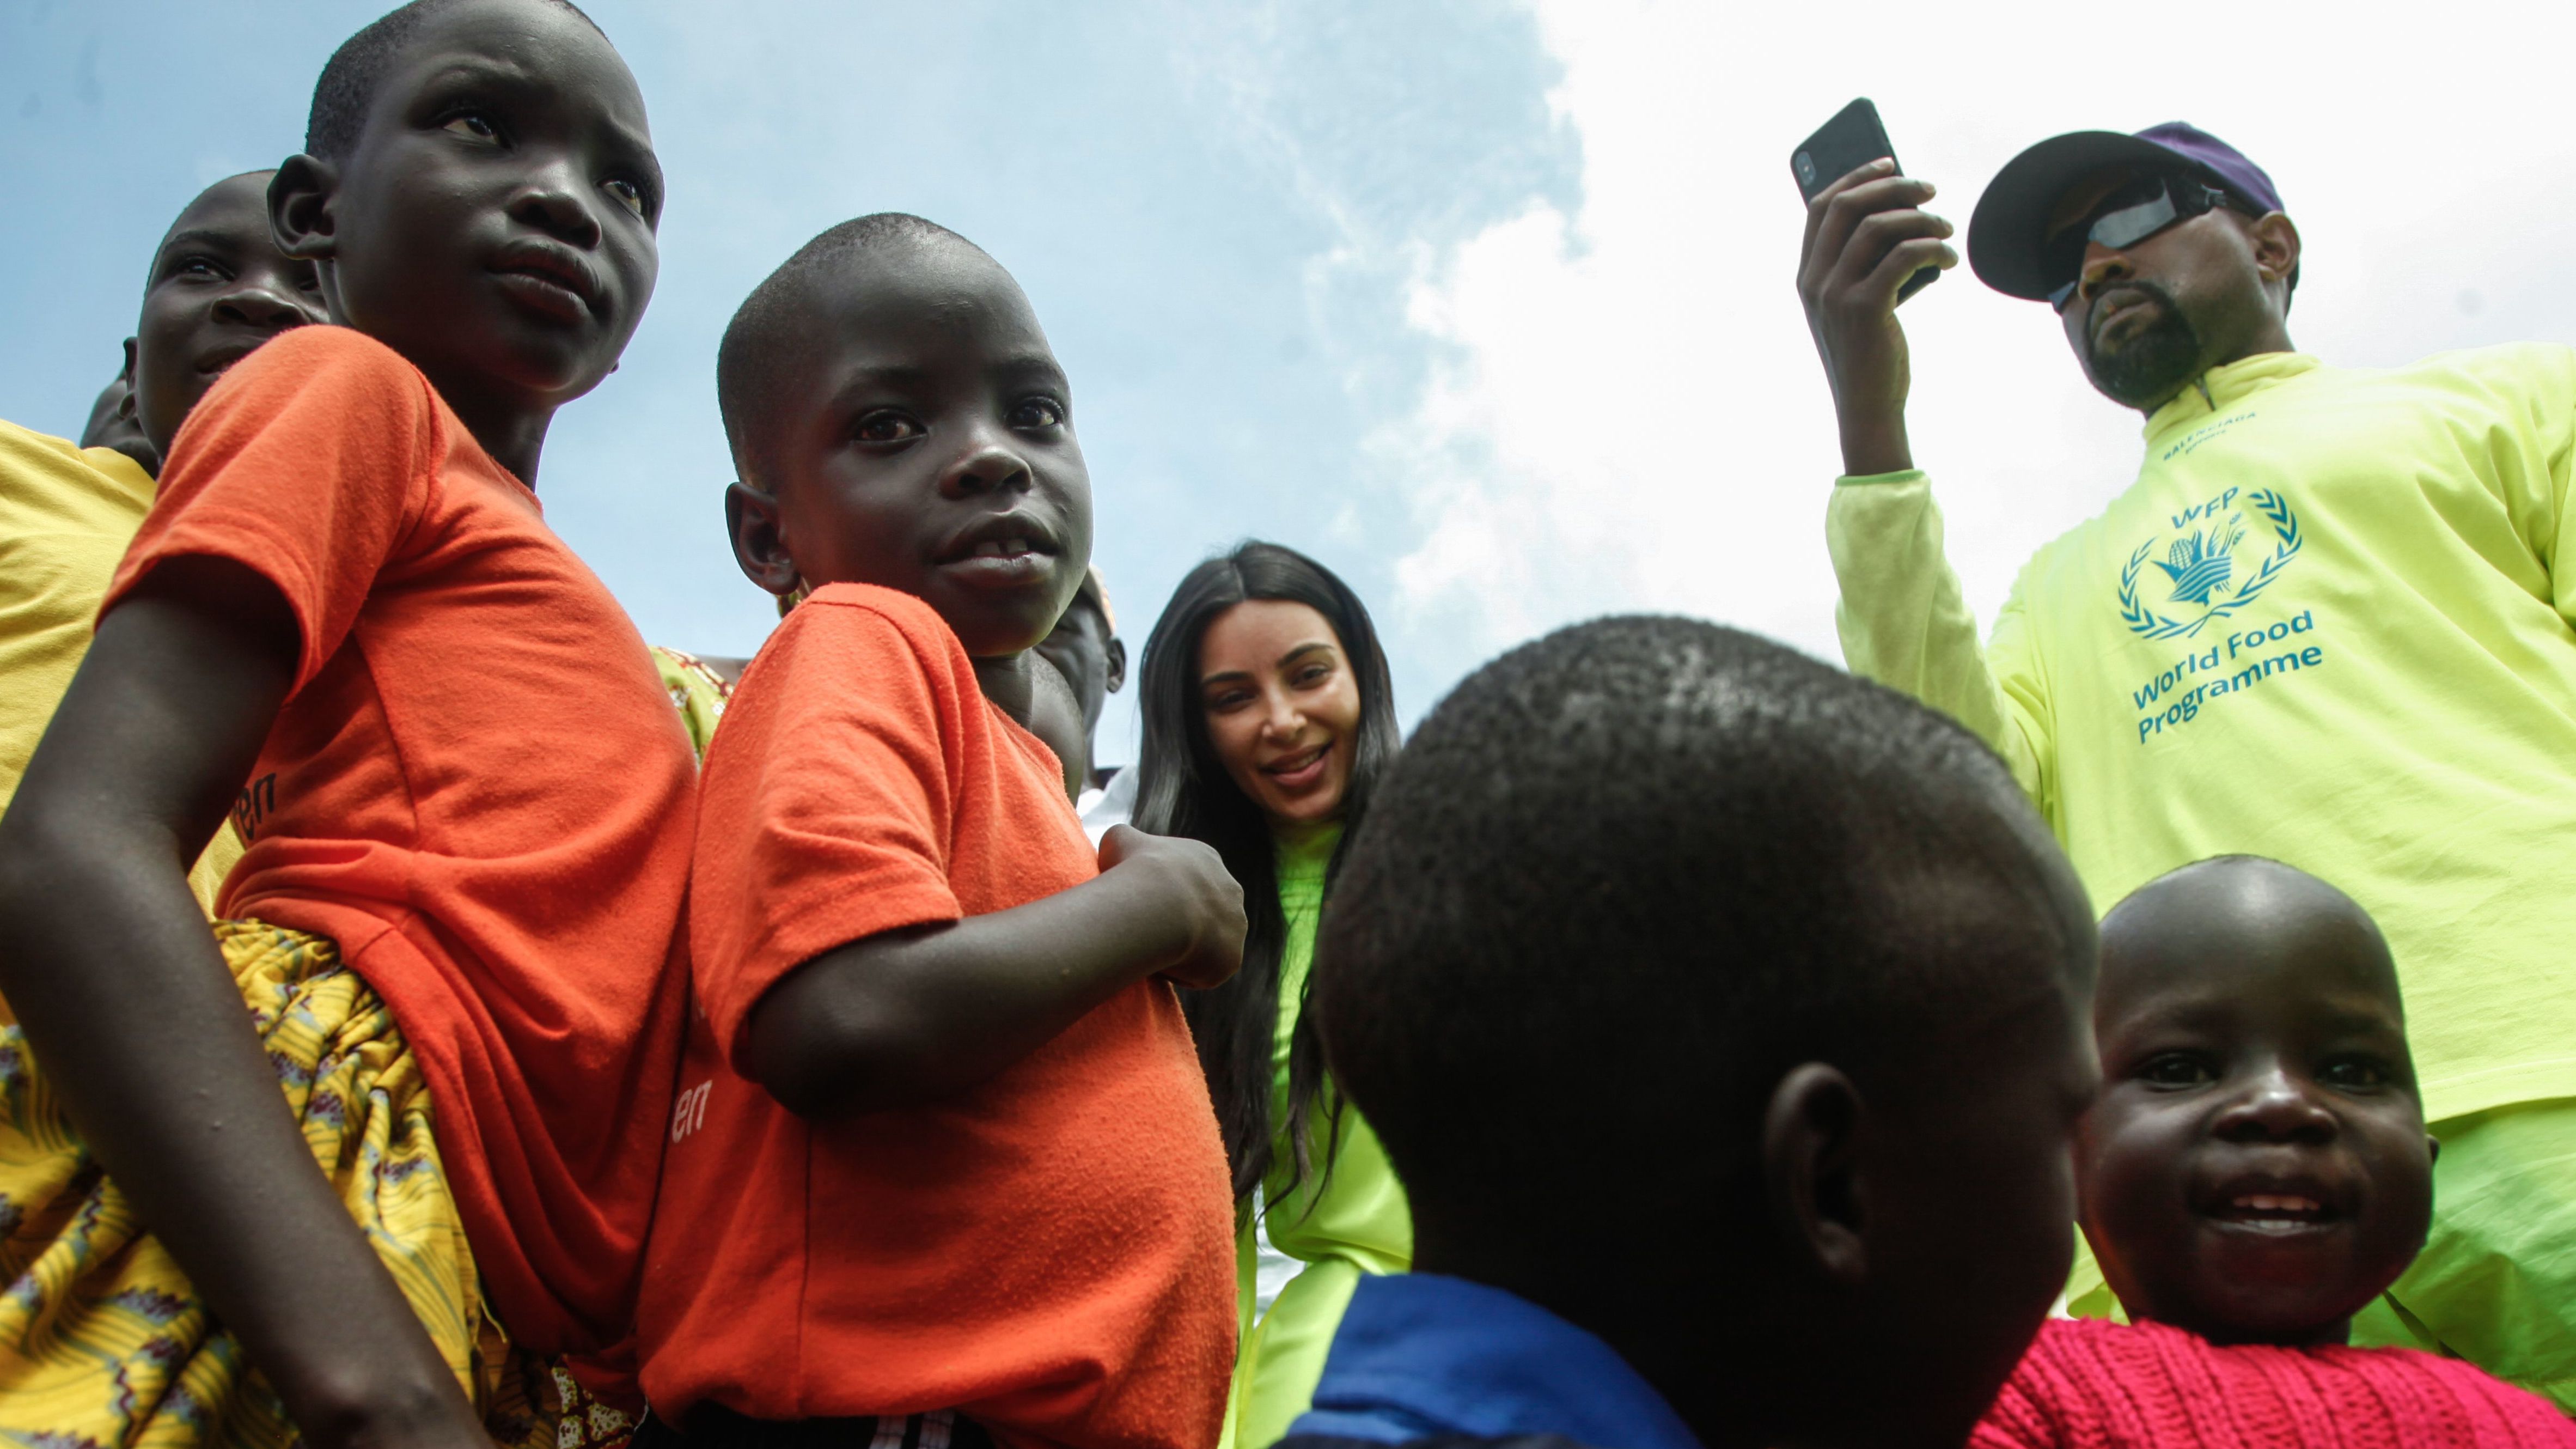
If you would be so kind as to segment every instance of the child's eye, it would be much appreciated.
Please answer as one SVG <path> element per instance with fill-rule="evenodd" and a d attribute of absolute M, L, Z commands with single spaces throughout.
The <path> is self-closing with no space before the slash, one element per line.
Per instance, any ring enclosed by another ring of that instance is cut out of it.
<path fill-rule="evenodd" d="M 500 138 L 497 126 L 483 114 L 471 111 L 461 111 L 443 121 L 442 129 L 450 133 L 484 141 L 496 141 Z"/>
<path fill-rule="evenodd" d="M 2206 1084 L 2216 1079 L 2205 1063 L 2192 1054 L 2180 1052 L 2166 1052 L 2150 1058 L 2138 1067 L 2136 1078 L 2153 1086 L 2180 1087 Z"/>
<path fill-rule="evenodd" d="M 1010 426 L 1018 429 L 1037 430 L 1062 426 L 1065 421 L 1063 407 L 1050 398 L 1030 398 L 1015 405 L 1009 417 Z"/>
<path fill-rule="evenodd" d="M 173 275 L 199 279 L 224 280 L 229 276 L 227 271 L 209 258 L 201 256 L 191 256 L 180 261 L 175 268 Z"/>
<path fill-rule="evenodd" d="M 633 182 L 621 179 L 615 179 L 605 183 L 605 189 L 632 213 L 640 218 L 646 215 L 646 202 L 643 190 Z"/>
<path fill-rule="evenodd" d="M 882 410 L 862 417 L 854 430 L 854 436 L 860 441 L 870 443 L 892 443 L 906 441 L 922 436 L 925 432 L 917 421 L 901 414 Z"/>
<path fill-rule="evenodd" d="M 2347 1090 L 2370 1090 L 2388 1085 L 2392 1076 L 2382 1064 L 2367 1058 L 2343 1058 L 2328 1063 L 2318 1072 L 2318 1080 L 2325 1085 Z"/>
<path fill-rule="evenodd" d="M 309 263 L 302 263 L 295 269 L 295 282 L 300 290 L 319 296 L 322 290 L 319 283 L 318 270 Z"/>

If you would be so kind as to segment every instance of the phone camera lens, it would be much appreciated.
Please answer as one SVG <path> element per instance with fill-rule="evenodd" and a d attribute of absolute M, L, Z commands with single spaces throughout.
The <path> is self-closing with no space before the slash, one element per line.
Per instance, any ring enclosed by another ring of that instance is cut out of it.
<path fill-rule="evenodd" d="M 1799 181 L 1805 185 L 1812 185 L 1816 179 L 1816 167 L 1811 153 L 1802 150 L 1793 157 L 1793 165 Z"/>

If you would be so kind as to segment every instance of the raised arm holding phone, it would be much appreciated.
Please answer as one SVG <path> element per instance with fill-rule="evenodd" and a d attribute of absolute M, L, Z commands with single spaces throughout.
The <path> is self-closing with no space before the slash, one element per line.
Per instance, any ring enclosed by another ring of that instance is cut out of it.
<path fill-rule="evenodd" d="M 1954 268 L 1960 258 L 1948 240 L 1954 229 L 1945 219 L 1921 209 L 1936 193 L 1931 183 L 1897 174 L 1892 157 L 1870 161 L 1826 187 L 1809 205 L 1799 278 L 1800 294 L 1835 397 L 1846 474 L 1858 476 L 1904 471 L 1913 467 L 1903 416 L 1911 379 L 1907 342 L 1895 314 L 1905 282 L 1922 267 Z"/>
<path fill-rule="evenodd" d="M 2190 860 L 2237 852 L 2273 856 L 2336 883 L 2376 914 L 2396 951 L 2431 1132 L 2443 1141 L 2429 1244 L 2413 1269 L 2355 1323 L 2355 1340 L 2445 1349 L 2576 1408 L 2576 1159 L 2576 1057 L 2563 1044 L 2576 1010 L 2576 823 L 2576 563 L 2561 552 L 2576 529 L 2576 351 L 2531 343 L 2451 353 L 2389 371 L 2334 368 L 2293 350 L 2286 324 L 2303 250 L 2270 177 L 2235 148 L 2181 122 L 2137 133 L 2079 132 L 2038 143 L 2010 162 L 1978 199 L 1965 248 L 1977 276 L 2002 294 L 2050 305 L 2089 383 L 2146 420 L 2139 477 L 2100 513 L 2034 555 L 1983 640 L 1944 552 L 1942 516 L 1906 439 L 1911 356 L 1895 311 L 1903 285 L 1921 266 L 1955 266 L 1951 224 L 1924 209 L 1934 191 L 1884 159 L 1853 169 L 1811 197 L 1797 285 L 1835 397 L 1845 469 L 1827 508 L 1841 639 L 1850 668 L 1952 712 L 1999 750 L 2066 846 L 2098 905 Z M 2328 1210 L 2313 1231 L 2345 1230 Z"/>
<path fill-rule="evenodd" d="M 1912 468 L 1903 415 L 1910 379 L 1906 342 L 1894 310 L 1960 260 L 1948 242 L 1953 230 L 1948 221 L 1920 209 L 1935 194 L 1931 183 L 1903 176 L 1872 102 L 1857 99 L 1792 152 L 1792 170 L 1809 205 L 1798 287 L 1836 399 L 1847 474 L 1864 475 Z"/>

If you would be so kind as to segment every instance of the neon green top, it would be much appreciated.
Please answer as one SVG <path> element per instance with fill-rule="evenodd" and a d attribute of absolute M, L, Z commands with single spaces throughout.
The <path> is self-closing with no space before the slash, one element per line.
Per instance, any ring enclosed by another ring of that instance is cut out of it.
<path fill-rule="evenodd" d="M 1287 1132 L 1290 1047 L 1310 968 L 1327 867 L 1341 836 L 1338 826 L 1309 841 L 1280 845 L 1274 863 L 1286 931 L 1281 953 L 1278 1026 L 1274 1037 L 1273 1166 L 1264 1184 L 1265 1223 L 1272 1247 L 1309 1265 L 1289 1282 L 1257 1324 L 1254 1320 L 1257 1241 L 1248 1211 L 1238 1238 L 1240 1350 L 1221 1445 L 1228 1449 L 1264 1449 L 1285 1435 L 1290 1423 L 1309 1408 L 1336 1327 L 1362 1274 L 1402 1273 L 1411 1265 L 1412 1229 L 1405 1194 L 1373 1130 L 1345 1103 L 1330 1172 L 1325 1174 L 1324 1113 L 1309 1118 L 1312 1172 L 1291 1189 L 1295 1163 Z"/>
<path fill-rule="evenodd" d="M 2337 884 L 2373 913 L 2395 949 L 2428 1119 L 2576 1093 L 2576 665 L 2576 562 L 2560 555 L 2572 525 L 2571 455 L 2576 455 L 2576 350 L 2522 344 L 2440 355 L 2394 371 L 2333 369 L 2301 354 L 2264 354 L 2216 369 L 2149 419 L 2139 478 L 2100 515 L 2043 548 L 2024 568 L 1983 649 L 1943 550 L 1942 520 L 1921 472 L 1841 479 L 1828 510 L 1828 540 L 1843 592 L 1837 620 L 1849 666 L 1956 715 L 2002 754 L 2068 850 L 2100 909 L 2176 865 L 2231 851 L 2276 857 Z"/>

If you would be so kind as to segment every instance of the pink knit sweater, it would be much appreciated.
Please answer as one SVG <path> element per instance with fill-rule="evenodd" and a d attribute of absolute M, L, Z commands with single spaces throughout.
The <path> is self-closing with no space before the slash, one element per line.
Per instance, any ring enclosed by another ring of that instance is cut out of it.
<path fill-rule="evenodd" d="M 2050 1320 L 1970 1439 L 1971 1449 L 2520 1449 L 2524 1446 L 2576 1446 L 2576 1427 L 2546 1402 L 2463 1362 L 2403 1349 L 2220 1347 L 2182 1330 L 2151 1323 L 2126 1325 L 2097 1320 Z"/>

